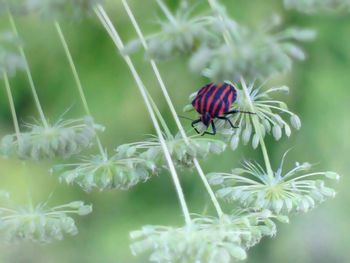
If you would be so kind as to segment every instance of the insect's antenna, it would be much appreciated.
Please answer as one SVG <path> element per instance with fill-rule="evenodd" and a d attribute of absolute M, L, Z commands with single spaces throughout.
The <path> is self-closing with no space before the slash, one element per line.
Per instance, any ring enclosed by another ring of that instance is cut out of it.
<path fill-rule="evenodd" d="M 192 121 L 194 121 L 194 119 L 189 118 L 185 116 L 178 115 L 178 117 Z"/>

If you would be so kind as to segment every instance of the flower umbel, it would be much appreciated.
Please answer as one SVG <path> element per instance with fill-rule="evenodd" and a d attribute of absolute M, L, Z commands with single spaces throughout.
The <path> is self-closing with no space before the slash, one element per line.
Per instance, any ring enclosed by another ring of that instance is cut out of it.
<path fill-rule="evenodd" d="M 40 203 L 35 206 L 30 205 L 24 206 L 20 206 L 12 205 L 11 199 L 7 198 L 2 203 L 6 203 L 0 207 L 0 241 L 8 242 L 29 241 L 44 243 L 49 243 L 58 240 L 62 240 L 65 234 L 72 235 L 76 235 L 78 231 L 74 221 L 70 214 L 76 214 L 82 216 L 89 214 L 92 210 L 92 205 L 85 205 L 83 202 L 79 201 L 72 202 L 67 204 L 49 208 L 46 203 Z"/>
<path fill-rule="evenodd" d="M 283 133 L 288 137 L 292 134 L 291 126 L 296 129 L 299 130 L 301 126 L 301 120 L 297 115 L 288 110 L 287 106 L 284 102 L 275 99 L 271 97 L 271 94 L 278 92 L 289 93 L 289 88 L 285 86 L 271 88 L 264 90 L 262 86 L 256 88 L 253 83 L 247 87 L 249 94 L 248 100 L 242 89 L 235 85 L 237 92 L 237 101 L 233 104 L 231 109 L 246 112 L 250 112 L 255 114 L 238 113 L 228 116 L 231 120 L 239 128 L 233 129 L 224 120 L 215 120 L 218 133 L 221 133 L 226 139 L 230 138 L 231 149 L 235 150 L 238 146 L 241 139 L 243 144 L 247 144 L 251 141 L 253 148 L 257 148 L 259 144 L 259 137 L 254 127 L 252 119 L 257 116 L 259 121 L 260 131 L 263 137 L 267 134 L 272 134 L 276 140 L 281 139 Z M 188 105 L 183 109 L 186 111 L 194 110 L 192 105 Z M 196 93 L 195 93 L 190 96 L 190 102 L 196 94 Z M 288 116 L 290 124 L 285 120 L 285 116 Z M 253 108 L 251 108 L 251 101 Z"/>
<path fill-rule="evenodd" d="M 296 163 L 295 167 L 287 172 L 283 172 L 283 166 L 285 154 L 282 159 L 279 169 L 275 173 L 273 178 L 270 178 L 267 173 L 259 164 L 245 161 L 243 167 L 232 170 L 232 173 L 212 173 L 207 175 L 211 184 L 221 186 L 217 193 L 218 197 L 231 201 L 239 201 L 243 206 L 258 209 L 267 209 L 271 210 L 277 214 L 286 214 L 291 212 L 300 211 L 306 212 L 317 204 L 322 202 L 327 198 L 335 196 L 335 191 L 331 188 L 325 186 L 324 178 L 339 180 L 339 175 L 333 172 L 309 172 L 312 166 L 308 163 Z"/>
<path fill-rule="evenodd" d="M 170 135 L 166 135 L 166 142 L 173 160 L 177 166 L 189 167 L 193 165 L 193 158 L 203 159 L 207 158 L 211 154 L 221 154 L 226 148 L 226 144 L 219 140 L 195 136 L 188 137 L 188 145 L 179 133 L 174 136 Z M 152 138 L 146 141 L 122 145 L 117 148 L 117 152 L 128 152 L 147 160 L 152 160 L 161 167 L 165 164 L 163 158 L 161 146 L 157 138 Z"/>
<path fill-rule="evenodd" d="M 95 124 L 91 117 L 85 117 L 84 119 L 66 120 L 61 119 L 54 124 L 47 127 L 44 126 L 38 122 L 34 124 L 26 124 L 28 131 L 21 133 L 19 138 L 14 134 L 8 135 L 3 138 L 0 143 L 0 154 L 7 156 L 15 154 L 22 159 L 30 159 L 34 160 L 51 159 L 57 157 L 67 158 L 79 152 L 83 149 L 90 146 L 95 136 L 95 129 L 104 129 L 100 126 Z"/>
<path fill-rule="evenodd" d="M 90 191 L 95 188 L 100 190 L 113 189 L 118 188 L 116 189 L 126 190 L 140 182 L 143 182 L 149 179 L 152 174 L 156 173 L 156 166 L 151 160 L 147 160 L 133 156 L 130 152 L 119 152 L 110 157 L 106 154 L 102 156 L 98 155 L 92 156 L 89 158 L 82 159 L 80 163 L 57 165 L 52 169 L 52 172 L 60 172 L 60 180 L 70 184 L 75 183 L 82 187 L 85 191 Z"/>
<path fill-rule="evenodd" d="M 150 58 L 158 60 L 165 60 L 181 54 L 187 54 L 198 48 L 201 44 L 206 43 L 210 44 L 218 40 L 214 33 L 210 32 L 207 27 L 211 22 L 212 17 L 191 17 L 191 12 L 180 8 L 174 16 L 169 12 L 166 20 L 160 21 L 161 31 L 153 34 L 146 37 L 148 44 L 147 54 Z M 135 40 L 130 42 L 125 48 L 124 52 L 129 53 L 141 44 L 139 40 Z"/>
<path fill-rule="evenodd" d="M 277 74 L 286 72 L 290 70 L 292 66 L 293 60 L 305 60 L 305 52 L 295 43 L 298 41 L 305 41 L 312 40 L 316 32 L 306 29 L 290 28 L 276 33 L 276 28 L 280 21 L 279 17 L 274 17 L 258 29 L 252 29 L 237 23 L 229 17 L 223 12 L 226 25 L 222 25 L 221 21 L 214 22 L 212 31 L 219 32 L 225 30 L 230 34 L 230 41 L 222 41 L 217 45 L 210 47 L 203 43 L 202 47 L 195 52 L 190 60 L 190 68 L 195 72 L 200 73 L 213 81 L 217 81 L 228 80 L 237 81 L 242 77 L 250 81 L 257 79 L 265 79 Z"/>
<path fill-rule="evenodd" d="M 247 257 L 246 250 L 260 241 L 263 236 L 273 236 L 276 231 L 275 225 L 270 218 L 271 214 L 269 211 L 245 213 L 241 211 L 233 215 L 225 215 L 219 219 L 210 217 L 199 217 L 193 220 L 191 224 L 180 228 L 161 226 L 144 226 L 141 230 L 135 231 L 130 234 L 131 238 L 136 241 L 131 245 L 132 254 L 139 254 L 145 252 L 151 252 L 149 260 L 153 262 L 157 262 L 161 263 L 166 262 L 202 262 L 215 263 L 213 262 L 228 263 L 234 260 L 242 260 Z"/>

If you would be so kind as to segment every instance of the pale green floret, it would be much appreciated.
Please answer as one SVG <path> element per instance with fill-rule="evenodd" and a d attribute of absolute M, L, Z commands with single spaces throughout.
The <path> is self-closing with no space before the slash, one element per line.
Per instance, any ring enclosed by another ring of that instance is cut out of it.
<path fill-rule="evenodd" d="M 335 196 L 335 191 L 331 188 L 325 186 L 325 181 L 321 177 L 339 181 L 339 175 L 334 172 L 307 172 L 312 168 L 309 163 L 297 164 L 292 170 L 283 173 L 282 169 L 283 163 L 283 159 L 280 167 L 275 173 L 273 178 L 269 177 L 264 169 L 258 164 L 249 162 L 245 162 L 243 168 L 235 169 L 230 173 L 216 173 L 208 174 L 209 182 L 213 185 L 217 185 L 221 187 L 217 192 L 217 196 L 229 201 L 238 201 L 245 207 L 260 209 L 269 209 L 275 213 L 284 215 L 291 212 L 300 211 L 306 212 L 314 207 L 317 203 L 321 203 L 328 198 Z"/>
<path fill-rule="evenodd" d="M 44 243 L 50 243 L 57 240 L 62 240 L 65 235 L 76 235 L 78 230 L 73 219 L 69 214 L 76 214 L 82 216 L 89 214 L 92 210 L 92 205 L 86 205 L 82 202 L 78 201 L 50 208 L 47 207 L 47 203 L 41 203 L 35 206 L 30 205 L 24 206 L 14 206 L 9 198 L 5 198 L 7 200 L 1 201 L 0 212 L 0 242 L 13 243 L 13 242 L 28 241 Z"/>
<path fill-rule="evenodd" d="M 161 226 L 145 226 L 140 230 L 131 232 L 130 236 L 134 241 L 131 247 L 133 254 L 150 253 L 149 260 L 152 262 L 164 263 L 165 262 L 177 262 L 182 263 L 193 262 L 214 263 L 218 262 L 223 263 L 229 263 L 238 260 L 243 260 L 247 258 L 247 250 L 259 242 L 263 236 L 274 236 L 276 232 L 276 226 L 270 218 L 272 215 L 268 210 L 261 212 L 240 212 L 234 215 L 225 215 L 220 218 L 204 217 L 199 217 L 193 220 L 191 224 L 180 228 Z"/>
<path fill-rule="evenodd" d="M 306 13 L 314 13 L 322 11 L 350 11 L 350 1 L 348 0 L 283 0 L 284 2 L 285 7 L 289 9 L 295 9 L 301 12 Z"/>
<path fill-rule="evenodd" d="M 104 0 L 4 0 L 5 6 L 9 8 L 12 13 L 16 15 L 24 15 L 37 14 L 44 18 L 53 19 L 62 18 L 67 19 L 80 20 L 85 17 L 93 14 L 93 8 L 98 4 L 102 3 Z"/>
<path fill-rule="evenodd" d="M 41 124 L 27 124 L 25 125 L 28 131 L 21 133 L 18 139 L 16 134 L 7 135 L 0 141 L 0 154 L 7 156 L 16 155 L 21 159 L 29 159 L 33 160 L 52 159 L 58 157 L 63 158 L 67 158 L 92 145 L 92 141 L 96 135 L 95 130 L 102 130 L 104 128 L 94 123 L 91 117 L 87 117 L 83 119 L 73 120 L 60 120 L 53 125 L 46 127 Z"/>

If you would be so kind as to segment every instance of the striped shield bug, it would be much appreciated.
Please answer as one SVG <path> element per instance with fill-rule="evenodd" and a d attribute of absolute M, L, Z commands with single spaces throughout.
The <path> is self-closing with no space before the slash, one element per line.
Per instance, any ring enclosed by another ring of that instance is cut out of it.
<path fill-rule="evenodd" d="M 192 126 L 199 135 L 200 133 L 194 125 L 201 122 L 208 128 L 210 124 L 212 127 L 212 132 L 205 131 L 202 135 L 206 134 L 215 135 L 216 133 L 216 127 L 214 121 L 216 119 L 220 119 L 224 120 L 228 122 L 232 128 L 237 128 L 228 117 L 228 115 L 238 113 L 242 113 L 253 114 L 255 113 L 241 111 L 237 110 L 230 110 L 232 104 L 236 101 L 237 97 L 237 91 L 233 85 L 226 83 L 222 83 L 218 84 L 210 83 L 199 90 L 196 96 L 192 102 L 194 109 L 200 114 L 200 118 L 192 122 Z"/>

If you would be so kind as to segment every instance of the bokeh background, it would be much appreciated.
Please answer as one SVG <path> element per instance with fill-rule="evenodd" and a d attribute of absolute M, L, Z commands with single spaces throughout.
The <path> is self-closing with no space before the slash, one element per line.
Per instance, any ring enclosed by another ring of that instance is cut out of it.
<path fill-rule="evenodd" d="M 337 197 L 324 203 L 309 213 L 292 215 L 290 225 L 279 224 L 277 237 L 265 239 L 258 245 L 250 250 L 247 263 L 267 262 L 306 263 L 350 263 L 350 181 L 349 177 L 350 131 L 349 109 L 350 105 L 350 14 L 319 14 L 310 16 L 284 10 L 280 0 L 255 1 L 235 0 L 222 0 L 231 15 L 239 22 L 254 26 L 276 13 L 282 16 L 284 26 L 310 27 L 318 31 L 317 40 L 304 46 L 309 58 L 303 63 L 295 63 L 291 73 L 272 80 L 266 84 L 287 84 L 291 89 L 290 96 L 280 96 L 301 117 L 303 125 L 301 130 L 278 142 L 268 137 L 267 142 L 272 162 L 276 167 L 285 151 L 293 146 L 293 151 L 289 154 L 287 165 L 292 166 L 296 160 L 317 163 L 317 170 L 333 170 L 342 175 L 341 181 L 333 186 L 338 192 Z M 84 262 L 88 263 L 109 262 L 125 263 L 146 262 L 145 258 L 132 256 L 128 247 L 130 242 L 128 233 L 146 224 L 181 225 L 183 221 L 174 189 L 169 174 L 165 173 L 127 191 L 115 191 L 86 193 L 78 187 L 60 184 L 55 176 L 47 173 L 53 162 L 27 163 L 25 170 L 18 160 L 0 159 L 0 188 L 8 190 L 19 203 L 25 203 L 27 188 L 32 193 L 33 199 L 38 202 L 46 200 L 53 193 L 49 203 L 53 205 L 81 199 L 94 205 L 93 214 L 77 219 L 80 234 L 49 245 L 27 244 L 0 247 L 0 262 L 29 263 Z M 76 23 L 62 23 L 66 35 L 87 95 L 88 101 L 96 121 L 106 126 L 106 131 L 101 135 L 104 146 L 111 151 L 120 144 L 141 140 L 154 131 L 134 82 L 125 63 L 95 17 Z M 70 70 L 52 22 L 32 17 L 24 17 L 17 20 L 43 107 L 50 120 L 54 121 L 69 108 L 67 117 L 82 117 L 84 113 Z M 188 101 L 188 95 L 203 85 L 207 80 L 188 71 L 185 57 L 161 63 L 161 72 L 179 113 Z M 227 171 L 239 165 L 240 160 L 244 158 L 261 160 L 261 152 L 248 146 L 241 146 L 233 153 L 229 148 L 225 153 L 202 162 L 205 171 Z M 192 213 L 212 212 L 206 193 L 197 175 L 191 171 L 181 171 L 181 180 Z M 21 121 L 27 121 L 37 114 L 24 73 L 19 73 L 11 80 L 17 111 Z M 141 75 L 174 132 L 174 126 L 151 69 L 142 52 L 138 52 L 133 58 Z M 145 33 L 153 32 L 158 29 L 155 18 L 163 16 L 153 0 L 134 0 L 130 3 Z M 136 35 L 119 1 L 110 1 L 107 10 L 125 41 L 133 39 Z M 0 83 L 0 137 L 13 131 L 12 121 L 3 83 Z M 206 1 L 199 1 L 198 10 L 206 9 Z M 3 18 L 0 23 L 1 29 L 7 29 L 9 25 Z M 168 0 L 169 7 L 175 9 L 178 1 Z M 185 126 L 190 128 L 189 122 L 184 121 Z"/>

